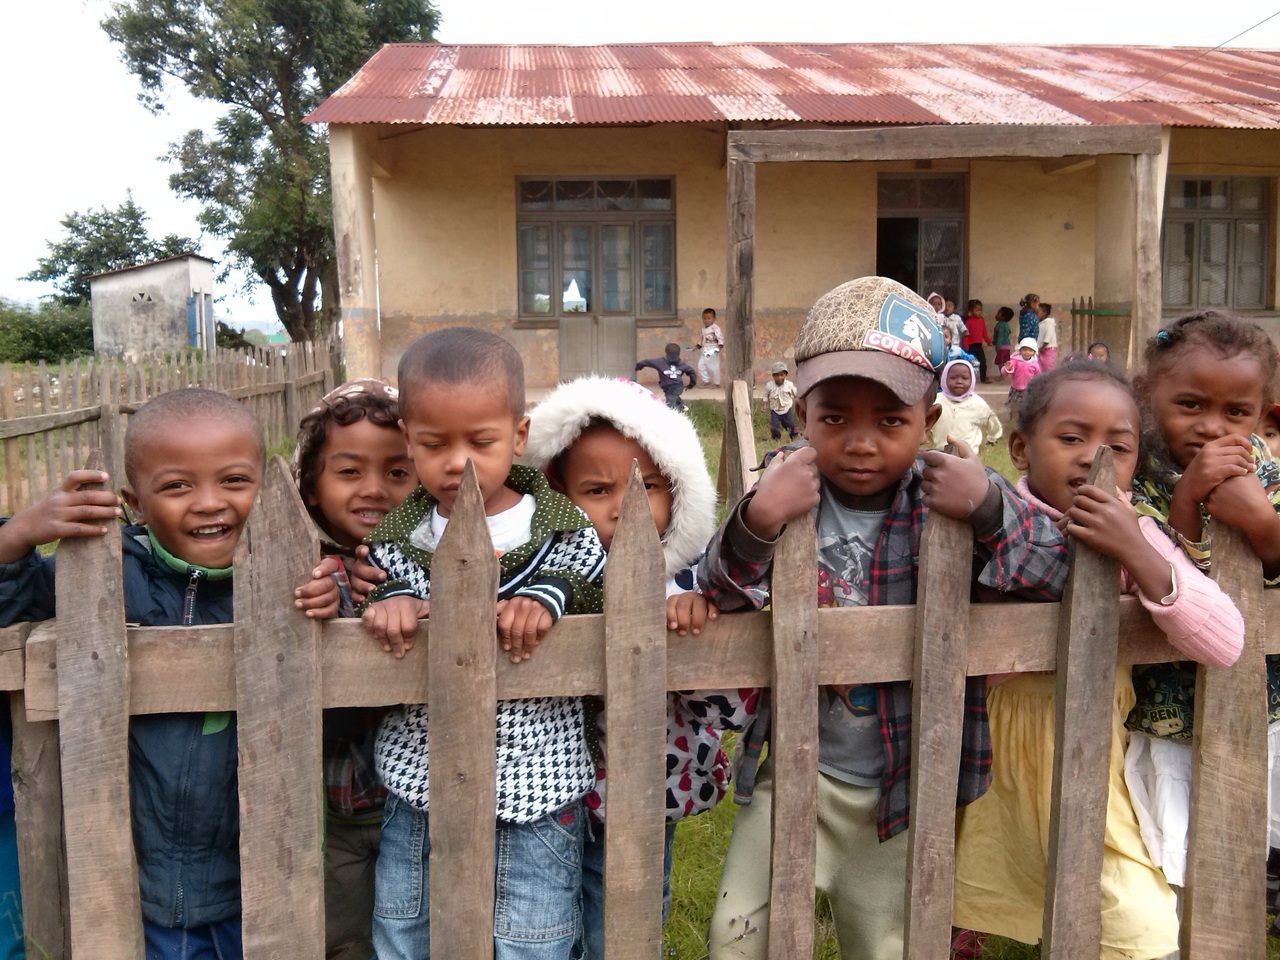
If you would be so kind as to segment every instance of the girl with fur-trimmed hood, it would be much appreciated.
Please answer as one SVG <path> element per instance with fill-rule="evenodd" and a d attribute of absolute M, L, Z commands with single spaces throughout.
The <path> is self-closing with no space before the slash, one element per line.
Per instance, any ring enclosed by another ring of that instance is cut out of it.
<path fill-rule="evenodd" d="M 526 458 L 591 519 L 607 551 L 611 544 L 634 458 L 639 464 L 665 554 L 668 628 L 682 634 L 699 632 L 705 621 L 718 614 L 698 593 L 692 569 L 715 528 L 715 491 L 696 432 L 687 417 L 663 404 L 635 382 L 590 376 L 561 385 L 532 411 Z M 666 843 L 664 861 L 664 915 L 675 822 L 713 808 L 729 784 L 729 763 L 719 744 L 721 729 L 739 729 L 755 713 L 756 691 L 670 692 L 667 713 Z M 603 833 L 587 842 L 583 863 L 583 906 L 587 956 L 603 956 Z M 595 714 L 601 752 L 595 789 L 584 798 L 593 823 L 605 820 L 604 709 Z"/>

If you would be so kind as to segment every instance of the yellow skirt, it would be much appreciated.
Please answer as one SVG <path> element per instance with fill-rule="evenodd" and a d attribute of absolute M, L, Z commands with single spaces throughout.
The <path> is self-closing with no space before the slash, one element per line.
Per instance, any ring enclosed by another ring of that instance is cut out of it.
<path fill-rule="evenodd" d="M 993 753 L 993 781 L 988 793 L 961 811 L 957 835 L 954 925 L 1030 943 L 1039 941 L 1042 933 L 1055 729 L 1055 677 L 1051 674 L 1024 674 L 1001 683 L 987 694 Z M 1101 884 L 1102 959 L 1107 960 L 1149 960 L 1171 954 L 1178 947 L 1178 922 L 1175 895 L 1147 853 L 1124 780 L 1125 731 L 1123 724 L 1135 699 L 1128 667 L 1118 669 L 1112 717 L 1110 780 Z"/>

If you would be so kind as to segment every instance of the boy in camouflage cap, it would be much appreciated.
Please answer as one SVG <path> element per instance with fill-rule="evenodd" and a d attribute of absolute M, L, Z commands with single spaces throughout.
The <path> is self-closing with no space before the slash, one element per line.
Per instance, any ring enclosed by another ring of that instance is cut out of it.
<path fill-rule="evenodd" d="M 962 443 L 957 455 L 919 449 L 937 414 L 937 370 L 945 355 L 942 331 L 929 304 L 893 280 L 870 276 L 845 283 L 820 298 L 810 311 L 795 343 L 798 407 L 804 420 L 807 443 L 782 448 L 751 492 L 734 506 L 712 542 L 699 574 L 706 597 L 725 611 L 762 608 L 768 601 L 772 553 L 785 524 L 811 510 L 816 513 L 819 606 L 915 603 L 919 541 L 929 509 L 969 522 L 974 528 L 977 583 L 1029 599 L 1057 600 L 1069 565 L 1062 537 L 1046 515 L 1032 511 L 1002 478 L 983 468 Z M 907 682 L 828 686 L 819 691 L 817 886 L 829 895 L 844 960 L 898 960 L 902 957 L 911 740 L 911 689 Z M 768 734 L 768 702 L 763 697 L 760 713 L 744 733 L 735 769 L 736 799 L 745 805 L 736 819 L 709 936 L 712 960 L 766 956 L 769 903 L 769 854 L 773 765 L 755 768 Z M 984 678 L 971 678 L 967 685 L 963 752 L 957 794 L 960 805 L 981 796 L 991 779 Z"/>

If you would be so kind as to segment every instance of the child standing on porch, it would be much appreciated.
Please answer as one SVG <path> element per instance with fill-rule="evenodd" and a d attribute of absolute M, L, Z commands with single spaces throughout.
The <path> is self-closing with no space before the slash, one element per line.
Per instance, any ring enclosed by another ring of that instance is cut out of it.
<path fill-rule="evenodd" d="M 1151 518 L 1139 518 L 1128 502 L 1129 483 L 1138 460 L 1140 419 L 1137 403 L 1124 377 L 1107 367 L 1081 360 L 1035 378 L 1028 388 L 1009 442 L 1012 461 L 1023 474 L 1017 488 L 1031 506 L 1065 527 L 1067 535 L 1121 562 L 1121 590 L 1136 596 L 1175 647 L 1188 658 L 1224 667 L 1237 659 L 1243 646 L 1243 621 L 1228 597 L 1189 561 Z M 1052 673 L 1021 673 L 998 684 L 987 693 L 993 752 L 993 783 L 988 793 L 963 811 L 958 830 L 954 923 L 1034 944 L 1041 937 L 1055 732 L 1056 688 Z M 1125 719 L 1135 700 L 1128 668 L 1117 668 L 1112 713 L 1109 788 L 1101 885 L 1102 959 L 1107 960 L 1155 960 L 1178 948 L 1176 900 L 1143 845 L 1134 808 L 1124 783 Z M 1097 450 L 1104 445 L 1112 448 L 1117 489 L 1104 489 L 1085 483 Z"/>
<path fill-rule="evenodd" d="M 1043 371 L 1050 371 L 1055 367 L 1058 348 L 1058 340 L 1056 320 L 1052 315 L 1052 303 L 1042 302 L 1037 305 L 1039 357 Z"/>
<path fill-rule="evenodd" d="M 753 490 L 730 510 L 698 572 L 705 593 L 723 610 L 759 609 L 769 602 L 772 556 L 785 524 L 816 509 L 819 606 L 907 604 L 915 601 L 917 548 L 925 516 L 932 509 L 969 522 L 975 533 L 975 579 L 997 590 L 1044 601 L 1059 598 L 1068 569 L 1062 537 L 1046 516 L 1032 512 L 1002 479 L 972 458 L 918 449 L 937 414 L 934 397 L 944 350 L 941 329 L 924 300 L 891 279 L 868 277 L 848 282 L 823 295 L 809 312 L 796 341 L 798 405 L 809 445 L 776 455 Z M 817 886 L 830 896 L 843 960 L 902 960 L 910 771 L 910 683 L 824 686 L 819 693 Z M 768 735 L 768 706 L 762 703 L 758 719 L 743 733 L 734 771 L 738 809 L 708 938 L 712 960 L 766 956 L 769 914 L 769 858 L 773 764 L 755 769 Z M 958 804 L 967 804 L 982 794 L 989 780 L 989 741 L 985 719 L 985 682 L 981 677 L 967 681 L 963 752 L 957 788 Z"/>
<path fill-rule="evenodd" d="M 206 625 L 232 622 L 232 561 L 264 472 L 264 443 L 261 428 L 247 409 L 226 395 L 198 388 L 165 393 L 145 403 L 129 420 L 125 440 L 125 500 L 141 522 L 121 530 L 125 614 L 128 622 L 148 626 Z M 131 717 L 129 725 L 131 816 L 140 887 L 147 960 L 186 960 L 198 956 L 239 960 L 241 953 L 236 721 L 234 713 L 170 714 Z M 55 493 L 0 525 L 0 627 L 16 621 L 42 621 L 55 616 L 54 557 L 41 557 L 33 548 L 61 538 L 101 536 L 122 515 L 114 492 L 84 488 L 111 480 L 104 472 L 79 470 L 69 473 Z"/>
<path fill-rule="evenodd" d="M 1013 309 L 1003 305 L 996 313 L 992 341 L 995 348 L 995 364 L 998 371 L 1009 361 L 1011 354 L 1011 329 L 1010 324 L 1014 317 Z"/>
<path fill-rule="evenodd" d="M 717 387 L 721 386 L 720 367 L 720 355 L 724 345 L 723 332 L 717 321 L 716 311 L 708 306 L 702 313 L 702 329 L 700 333 L 698 346 L 700 351 L 698 370 L 703 386 L 711 384 Z"/>
<path fill-rule="evenodd" d="M 430 605 L 432 557 L 449 521 L 468 459 L 473 464 L 500 570 L 496 633 L 513 661 L 523 660 L 563 613 L 600 612 L 604 552 L 588 518 L 562 495 L 551 490 L 541 472 L 512 462 L 524 450 L 528 434 L 522 362 L 513 345 L 496 335 L 468 328 L 447 328 L 421 337 L 406 350 L 398 366 L 401 424 L 421 484 L 369 534 L 370 558 L 389 578 L 371 592 L 362 615 L 367 630 L 388 651 L 402 656 Z M 581 799 L 595 780 L 579 699 L 552 697 L 501 702 L 498 707 L 495 834 L 502 851 L 495 880 L 495 960 L 568 960 L 581 933 L 579 902 L 584 824 Z M 419 704 L 393 709 L 379 727 L 375 748 L 377 770 L 388 791 L 376 871 L 373 942 L 379 960 L 424 960 L 429 957 L 428 706 Z"/>

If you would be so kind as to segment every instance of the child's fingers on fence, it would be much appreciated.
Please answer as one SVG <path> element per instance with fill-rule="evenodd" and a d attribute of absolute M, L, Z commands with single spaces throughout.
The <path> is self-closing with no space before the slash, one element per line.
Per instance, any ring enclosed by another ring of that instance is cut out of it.
<path fill-rule="evenodd" d="M 374 587 L 386 580 L 387 576 L 386 572 L 368 561 L 369 549 L 367 545 L 361 545 L 356 548 L 356 557 L 348 562 L 348 577 L 354 602 L 361 603 Z"/>
<path fill-rule="evenodd" d="M 308 617 L 326 619 L 336 615 L 340 601 L 340 591 L 337 583 L 328 575 L 315 579 L 309 580 L 295 590 L 295 607 L 305 612 Z"/>
<path fill-rule="evenodd" d="M 64 477 L 59 485 L 60 489 L 66 492 L 75 492 L 83 485 L 109 482 L 109 476 L 105 471 L 79 469 L 71 471 Z"/>

